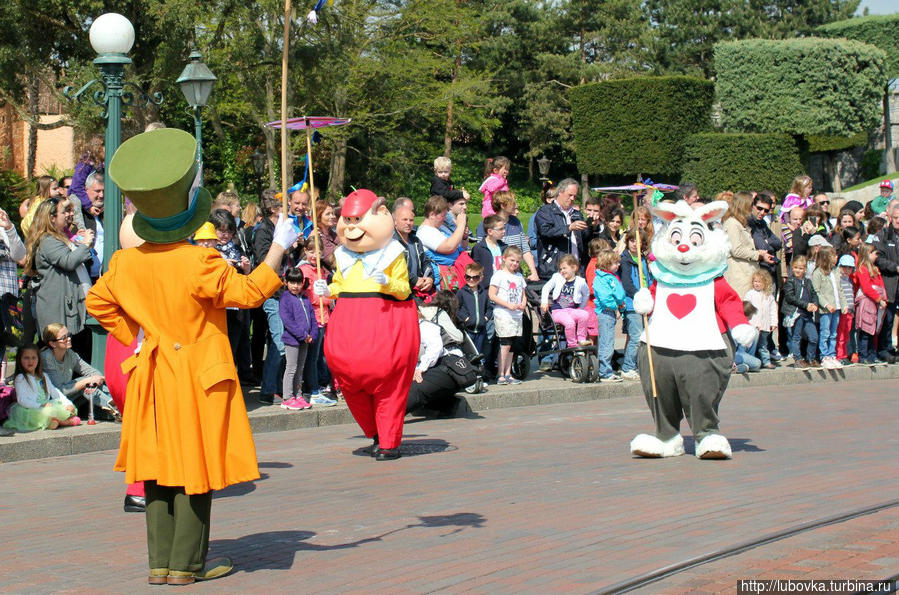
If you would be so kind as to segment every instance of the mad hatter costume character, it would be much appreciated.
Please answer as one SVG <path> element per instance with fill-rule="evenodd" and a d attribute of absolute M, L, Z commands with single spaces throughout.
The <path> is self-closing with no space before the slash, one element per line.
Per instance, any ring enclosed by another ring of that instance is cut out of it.
<path fill-rule="evenodd" d="M 395 224 L 384 202 L 368 189 L 358 189 L 345 198 L 336 230 L 342 244 L 334 253 L 336 268 L 330 287 L 324 280 L 315 281 L 314 291 L 318 295 L 330 295 L 338 299 L 328 325 L 324 346 L 326 360 L 345 397 L 353 416 L 367 437 L 375 439 L 371 453 L 378 461 L 398 459 L 407 399 L 419 353 L 418 309 L 410 297 L 410 288 L 403 246 L 393 238 Z"/>
<path fill-rule="evenodd" d="M 208 549 L 211 491 L 259 477 L 254 445 L 226 331 L 226 307 L 255 308 L 282 285 L 274 267 L 297 236 L 292 224 L 280 222 L 266 260 L 247 276 L 241 275 L 213 250 L 192 245 L 184 240 L 207 219 L 211 202 L 210 194 L 199 185 L 199 167 L 195 159 L 196 141 L 190 134 L 176 129 L 159 129 L 135 136 L 121 145 L 108 166 L 108 175 L 137 206 L 132 228 L 147 243 L 114 253 L 108 269 L 87 295 L 87 309 L 122 345 L 129 345 L 142 328 L 144 334 L 138 352 L 122 364 L 122 372 L 130 372 L 120 449 L 114 469 L 126 472 L 126 482 L 145 481 L 147 533 L 151 584 L 189 584 L 195 580 L 217 578 L 232 569 L 229 559 L 204 564 Z"/>
<path fill-rule="evenodd" d="M 652 243 L 652 252 L 656 259 L 649 267 L 656 280 L 651 289 L 642 288 L 634 296 L 634 310 L 640 314 L 651 314 L 638 349 L 638 362 L 643 390 L 655 423 L 655 435 L 641 434 L 632 439 L 631 453 L 645 457 L 662 457 L 684 455 L 683 440 L 679 429 L 681 420 L 686 417 L 694 435 L 697 457 L 705 459 L 730 458 L 732 453 L 727 439 L 718 432 L 718 406 L 728 384 L 733 360 L 733 351 L 725 333 L 729 332 L 735 341 L 746 346 L 752 343 L 757 333 L 744 316 L 741 298 L 723 278 L 729 251 L 728 237 L 719 224 L 728 204 L 720 200 L 693 210 L 684 200 L 675 204 L 659 203 L 652 212 L 668 224 L 664 232 L 657 234 Z M 650 348 L 656 387 L 652 383 L 650 368 Z"/>

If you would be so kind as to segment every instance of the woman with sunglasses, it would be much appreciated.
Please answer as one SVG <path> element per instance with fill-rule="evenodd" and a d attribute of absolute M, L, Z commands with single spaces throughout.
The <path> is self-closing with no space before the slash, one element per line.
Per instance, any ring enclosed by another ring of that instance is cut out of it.
<path fill-rule="evenodd" d="M 93 401 L 95 414 L 99 419 L 121 421 L 121 417 L 105 384 L 105 379 L 101 372 L 92 367 L 71 349 L 72 336 L 64 324 L 52 323 L 43 328 L 42 339 L 47 345 L 40 354 L 44 372 L 55 386 L 78 408 L 78 414 L 84 417 L 89 410 L 88 402 Z"/>
<path fill-rule="evenodd" d="M 40 280 L 32 283 L 33 305 L 39 330 L 54 322 L 61 322 L 72 334 L 73 347 L 78 354 L 86 358 L 90 355 L 90 333 L 85 327 L 86 311 L 85 298 L 91 284 L 86 265 L 91 261 L 91 247 L 95 234 L 90 230 L 79 230 L 72 239 L 68 233 L 74 216 L 72 204 L 65 199 L 51 198 L 38 206 L 28 238 L 24 274 Z"/>

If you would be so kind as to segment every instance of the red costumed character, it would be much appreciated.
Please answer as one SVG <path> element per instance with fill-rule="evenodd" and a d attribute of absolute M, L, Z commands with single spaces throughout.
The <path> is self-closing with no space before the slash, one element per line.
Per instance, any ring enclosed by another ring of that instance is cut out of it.
<path fill-rule="evenodd" d="M 327 328 L 324 346 L 326 360 L 345 397 L 348 407 L 366 436 L 374 439 L 371 454 L 379 461 L 399 458 L 406 404 L 419 352 L 418 313 L 411 294 L 403 246 L 394 239 L 394 223 L 384 201 L 369 190 L 359 189 L 346 196 L 337 226 L 337 234 L 342 244 L 334 253 L 336 269 L 330 286 L 323 280 L 315 281 L 314 292 L 318 295 L 329 295 L 338 299 Z"/>

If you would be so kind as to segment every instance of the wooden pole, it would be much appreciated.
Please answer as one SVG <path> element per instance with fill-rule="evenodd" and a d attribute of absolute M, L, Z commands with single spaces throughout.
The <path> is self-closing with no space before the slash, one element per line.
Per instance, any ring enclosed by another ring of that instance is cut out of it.
<path fill-rule="evenodd" d="M 643 314 L 644 331 L 646 339 L 649 368 L 653 398 L 657 398 L 657 390 L 654 371 L 654 366 L 650 340 L 650 335 L 648 325 L 648 318 L 646 314 Z M 637 259 L 639 280 L 639 284 L 641 289 L 645 287 L 645 279 L 643 267 L 642 248 L 641 236 L 638 221 L 634 228 L 637 247 Z M 636 209 L 631 217 L 636 218 Z"/>
<path fill-rule="evenodd" d="M 316 267 L 316 275 L 317 279 L 321 279 L 320 247 L 318 234 L 317 219 L 315 189 L 313 178 L 312 145 L 312 129 L 308 117 L 305 122 L 308 174 L 309 180 L 309 194 L 312 207 L 312 212 L 313 232 Z M 324 321 L 324 301 L 320 297 L 319 301 L 320 319 Z"/>
<path fill-rule="evenodd" d="M 291 0 L 285 0 L 285 7 L 282 60 L 281 95 L 281 182 L 282 204 L 282 215 L 286 220 L 288 213 L 287 180 L 288 176 L 287 109 L 288 61 L 289 36 L 291 17 Z"/>

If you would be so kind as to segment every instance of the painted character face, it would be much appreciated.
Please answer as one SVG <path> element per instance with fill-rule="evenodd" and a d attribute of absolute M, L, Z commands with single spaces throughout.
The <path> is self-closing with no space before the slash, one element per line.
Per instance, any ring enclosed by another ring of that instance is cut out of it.
<path fill-rule="evenodd" d="M 727 208 L 727 203 L 719 200 L 700 207 L 694 210 L 683 201 L 673 205 L 660 203 L 654 211 L 660 218 L 668 222 L 667 228 L 653 239 L 652 251 L 660 265 L 685 282 L 705 276 L 709 273 L 722 270 L 726 266 L 730 245 L 725 231 L 717 224 Z"/>
<path fill-rule="evenodd" d="M 341 216 L 336 229 L 338 237 L 343 245 L 349 250 L 361 253 L 384 248 L 391 241 L 394 231 L 394 221 L 385 205 L 380 205 L 373 214 L 369 209 L 361 217 Z"/>

